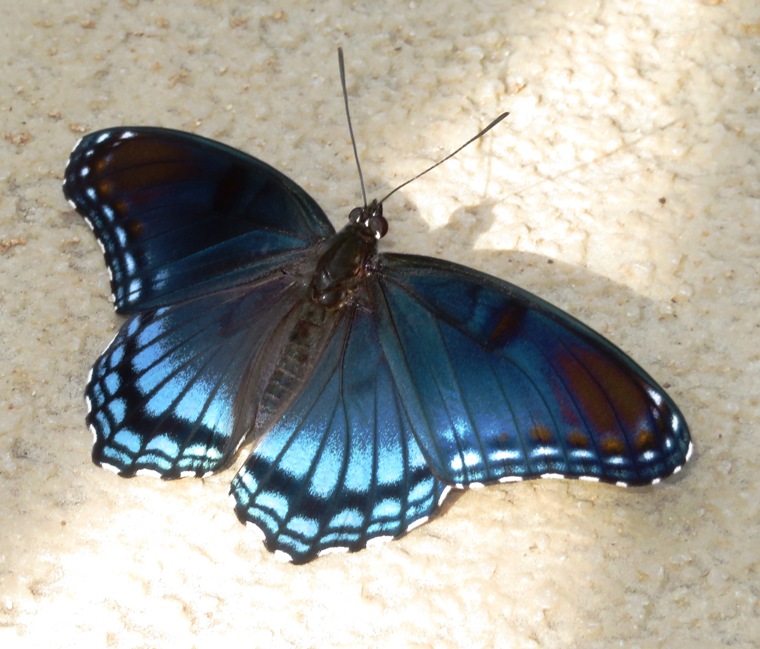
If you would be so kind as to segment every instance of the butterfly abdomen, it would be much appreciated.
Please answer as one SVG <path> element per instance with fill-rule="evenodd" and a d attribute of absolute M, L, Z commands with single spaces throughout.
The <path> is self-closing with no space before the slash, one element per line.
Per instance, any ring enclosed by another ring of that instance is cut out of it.
<path fill-rule="evenodd" d="M 262 391 L 257 414 L 255 428 L 260 431 L 265 430 L 291 402 L 294 395 L 299 393 L 319 357 L 332 329 L 329 315 L 327 309 L 307 299 L 294 314 L 285 319 L 293 322 L 291 329 L 277 355 L 272 372 Z"/>

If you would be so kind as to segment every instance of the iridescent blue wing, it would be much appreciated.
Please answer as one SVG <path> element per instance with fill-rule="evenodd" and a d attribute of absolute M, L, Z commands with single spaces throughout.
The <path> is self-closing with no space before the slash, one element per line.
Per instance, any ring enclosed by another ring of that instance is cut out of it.
<path fill-rule="evenodd" d="M 160 128 L 126 127 L 103 130 L 83 137 L 72 152 L 65 174 L 64 192 L 71 205 L 86 217 L 102 246 L 111 275 L 111 285 L 116 308 L 122 312 L 132 313 L 193 298 L 261 277 L 290 261 L 297 253 L 335 232 L 321 209 L 301 188 L 270 166 L 235 149 L 195 135 Z"/>
<path fill-rule="evenodd" d="M 430 258 L 382 254 L 377 273 L 390 322 L 383 329 L 383 348 L 405 413 L 434 475 L 445 482 L 464 485 L 540 477 L 572 477 L 635 485 L 654 483 L 680 469 L 692 449 L 687 424 L 673 401 L 657 383 L 617 347 L 575 319 L 524 290 L 471 269 Z"/>
<path fill-rule="evenodd" d="M 437 508 L 448 488 L 433 476 L 412 433 L 412 428 L 381 344 L 383 321 L 376 317 L 376 312 L 365 304 L 346 309 L 300 395 L 283 416 L 263 438 L 230 485 L 239 519 L 259 529 L 268 548 L 299 564 L 331 550 L 359 550 L 373 539 L 397 537 L 427 519 Z"/>
<path fill-rule="evenodd" d="M 93 461 L 128 477 L 140 472 L 153 472 L 164 478 L 199 476 L 224 468 L 251 429 L 262 388 L 255 381 L 255 369 L 260 358 L 266 358 L 266 344 L 289 311 L 303 296 L 303 288 L 288 275 L 278 273 L 240 287 L 140 314 L 127 321 L 92 369 L 85 393 L 89 408 L 87 421 L 94 434 Z"/>

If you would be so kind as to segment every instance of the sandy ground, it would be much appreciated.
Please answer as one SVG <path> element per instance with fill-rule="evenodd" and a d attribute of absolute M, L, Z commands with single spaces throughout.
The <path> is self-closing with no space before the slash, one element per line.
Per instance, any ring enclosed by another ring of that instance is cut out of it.
<path fill-rule="evenodd" d="M 760 636 L 759 358 L 760 150 L 760 6 L 753 0 L 396 2 L 370 3 L 73 1 L 13 3 L 3 0 L 0 179 L 0 647 L 220 647 L 379 647 L 753 647 Z M 634 490 L 574 482 L 541 481 L 466 492 L 432 522 L 397 541 L 358 554 L 329 556 L 302 567 L 280 564 L 236 521 L 225 495 L 235 468 L 209 479 L 164 483 L 145 477 L 126 481 L 92 465 L 81 397 L 88 368 L 121 323 L 108 304 L 108 279 L 100 251 L 85 223 L 63 200 L 60 184 L 68 152 L 84 132 L 118 124 L 152 124 L 184 129 L 224 141 L 272 163 L 307 189 L 339 225 L 360 196 L 341 105 L 336 46 L 345 47 L 355 128 L 371 195 L 383 193 L 464 141 L 503 109 L 513 113 L 492 135 L 385 204 L 392 230 L 384 248 L 444 257 L 516 282 L 573 313 L 618 343 L 668 388 L 689 421 L 698 451 L 681 475 L 656 487 Z"/>

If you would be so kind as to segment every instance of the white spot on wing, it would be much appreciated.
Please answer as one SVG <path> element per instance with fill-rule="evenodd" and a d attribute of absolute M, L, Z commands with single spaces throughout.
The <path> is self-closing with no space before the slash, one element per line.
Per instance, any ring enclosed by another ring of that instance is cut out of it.
<path fill-rule="evenodd" d="M 246 529 L 259 541 L 263 542 L 266 538 L 265 534 L 261 528 L 258 525 L 251 521 L 246 522 Z M 233 501 L 233 504 L 237 504 L 232 495 L 231 496 L 230 496 Z"/>
<path fill-rule="evenodd" d="M 285 563 L 292 563 L 293 559 L 289 554 L 279 549 L 274 552 L 274 556 L 275 560 Z"/>
<path fill-rule="evenodd" d="M 349 547 L 340 546 L 332 546 L 323 549 L 317 553 L 317 557 L 323 557 L 332 554 L 341 554 L 349 552 Z"/>
<path fill-rule="evenodd" d="M 413 522 L 407 527 L 406 532 L 409 532 L 424 524 L 429 520 L 429 516 L 425 516 Z"/>
<path fill-rule="evenodd" d="M 446 485 L 448 486 L 445 486 L 438 500 L 438 506 L 442 506 L 441 505 L 444 501 L 450 492 L 452 488 L 450 485 Z"/>
<path fill-rule="evenodd" d="M 385 544 L 394 539 L 395 538 L 391 536 L 386 535 L 374 537 L 368 540 L 365 547 L 369 548 Z"/>
<path fill-rule="evenodd" d="M 140 476 L 149 476 L 157 478 L 161 478 L 161 474 L 156 470 L 145 468 L 143 468 L 136 471 L 135 475 Z"/>
<path fill-rule="evenodd" d="M 505 476 L 499 479 L 498 482 L 501 483 L 509 483 L 520 482 L 524 480 L 522 476 L 511 475 L 509 476 Z"/>
<path fill-rule="evenodd" d="M 112 338 L 103 350 L 101 354 L 101 356 L 105 354 L 114 342 L 116 338 L 119 334 L 118 330 L 117 332 Z M 91 382 L 94 368 L 93 366 L 90 371 L 88 378 L 88 382 Z"/>

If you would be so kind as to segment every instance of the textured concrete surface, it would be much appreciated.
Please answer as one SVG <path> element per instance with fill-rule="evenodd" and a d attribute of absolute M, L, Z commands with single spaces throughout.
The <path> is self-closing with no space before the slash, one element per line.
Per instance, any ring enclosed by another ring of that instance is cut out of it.
<path fill-rule="evenodd" d="M 760 223 L 760 10 L 753 0 L 396 2 L 370 3 L 62 1 L 3 2 L 0 171 L 0 647 L 221 647 L 362 647 L 753 647 L 760 636 L 760 534 L 759 439 Z M 300 568 L 279 563 L 238 524 L 225 498 L 234 469 L 202 481 L 123 480 L 92 465 L 81 397 L 88 368 L 120 324 L 108 302 L 108 281 L 100 250 L 82 218 L 68 208 L 59 187 L 68 153 L 80 134 L 114 124 L 154 124 L 194 131 L 248 151 L 285 171 L 314 195 L 339 226 L 360 195 L 341 105 L 335 49 L 345 47 L 355 127 L 370 193 L 379 195 L 455 147 L 504 109 L 513 113 L 495 132 L 385 205 L 392 229 L 386 248 L 446 257 L 516 282 L 570 311 L 618 343 L 669 389 L 690 423 L 698 451 L 681 475 L 654 488 L 631 490 L 575 482 L 543 481 L 466 492 L 432 522 L 398 541 L 353 555 L 330 556 Z"/>

